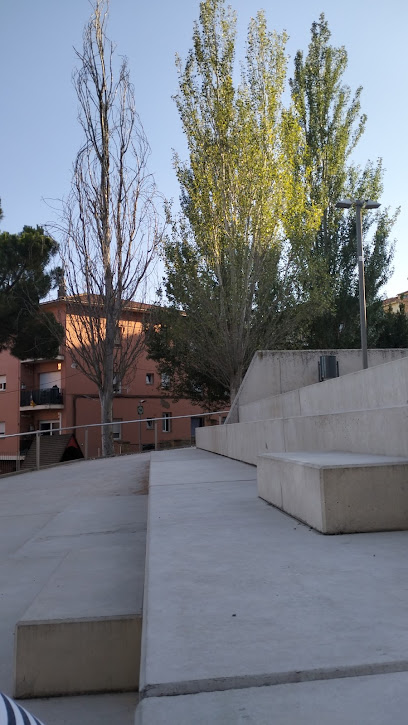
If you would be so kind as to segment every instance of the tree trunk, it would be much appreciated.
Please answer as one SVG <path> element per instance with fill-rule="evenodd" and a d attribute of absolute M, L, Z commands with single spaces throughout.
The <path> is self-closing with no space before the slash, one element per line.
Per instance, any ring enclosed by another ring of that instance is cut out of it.
<path fill-rule="evenodd" d="M 238 393 L 240 386 L 242 382 L 242 371 L 234 373 L 231 377 L 230 382 L 230 405 L 232 405 Z"/>
<path fill-rule="evenodd" d="M 100 390 L 99 394 L 101 406 L 101 423 L 112 423 L 113 419 L 113 388 L 110 390 Z M 101 440 L 102 438 L 102 457 L 113 456 L 114 452 L 113 433 L 112 426 L 106 425 L 102 427 Z"/>
<path fill-rule="evenodd" d="M 114 366 L 114 351 L 116 324 L 115 322 L 112 287 L 112 279 L 110 269 L 109 251 L 107 254 L 105 275 L 105 291 L 106 321 L 104 359 L 104 380 L 103 389 L 100 395 L 101 405 L 101 419 L 102 423 L 112 423 L 113 419 L 113 388 Z M 102 428 L 102 456 L 114 456 L 113 432 L 112 427 L 107 425 Z"/>

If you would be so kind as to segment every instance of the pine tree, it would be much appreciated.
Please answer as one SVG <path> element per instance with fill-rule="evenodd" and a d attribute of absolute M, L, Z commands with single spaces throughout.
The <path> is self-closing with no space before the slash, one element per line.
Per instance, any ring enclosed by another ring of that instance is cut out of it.
<path fill-rule="evenodd" d="M 54 316 L 41 310 L 39 303 L 57 283 L 60 272 L 59 267 L 50 270 L 49 266 L 57 252 L 58 246 L 54 239 L 45 234 L 41 227 L 33 228 L 26 225 L 20 234 L 10 234 L 4 231 L 0 235 L 0 350 L 7 349 L 15 356 L 21 359 L 43 357 L 52 357 L 57 354 L 59 345 L 62 341 L 63 331 Z"/>

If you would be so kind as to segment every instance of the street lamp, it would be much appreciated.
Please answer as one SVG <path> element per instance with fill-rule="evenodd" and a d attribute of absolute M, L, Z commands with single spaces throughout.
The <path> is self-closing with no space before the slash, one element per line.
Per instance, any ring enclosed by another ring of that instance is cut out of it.
<path fill-rule="evenodd" d="M 359 290 L 360 322 L 361 344 L 363 363 L 363 368 L 368 369 L 367 342 L 367 331 L 366 308 L 365 290 L 364 269 L 364 259 L 362 239 L 362 209 L 376 209 L 380 207 L 380 203 L 369 200 L 351 200 L 347 199 L 338 201 L 335 206 L 339 209 L 348 209 L 354 206 L 356 213 L 356 225 L 357 251 L 359 278 Z"/>

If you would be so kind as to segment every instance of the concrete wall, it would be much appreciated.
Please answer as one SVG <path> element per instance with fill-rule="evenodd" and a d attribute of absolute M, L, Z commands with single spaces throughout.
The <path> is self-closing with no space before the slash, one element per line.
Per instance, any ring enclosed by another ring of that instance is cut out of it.
<path fill-rule="evenodd" d="M 227 421 L 232 423 L 241 420 L 239 416 L 239 408 L 250 403 L 308 386 L 318 382 L 318 363 L 321 355 L 336 355 L 339 363 L 339 370 L 340 376 L 346 375 L 361 370 L 362 366 L 361 350 L 345 350 L 329 349 L 327 350 L 273 351 L 258 351 L 254 356 L 243 381 Z M 376 366 L 408 356 L 408 349 L 377 349 L 368 351 L 368 361 L 369 367 Z"/>
<path fill-rule="evenodd" d="M 350 410 L 356 410 L 387 407 L 408 404 L 408 356 L 399 360 L 331 380 L 329 380 L 275 396 L 243 405 L 239 409 L 239 422 L 283 417 L 285 418 L 302 415 L 318 415 Z"/>

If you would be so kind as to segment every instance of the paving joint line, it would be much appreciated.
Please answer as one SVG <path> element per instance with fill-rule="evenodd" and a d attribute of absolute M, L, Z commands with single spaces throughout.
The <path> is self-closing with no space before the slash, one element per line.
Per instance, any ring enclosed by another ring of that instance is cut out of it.
<path fill-rule="evenodd" d="M 400 660 L 392 662 L 378 663 L 300 670 L 252 675 L 233 676 L 195 680 L 188 680 L 177 682 L 170 682 L 159 684 L 146 685 L 140 692 L 140 700 L 151 697 L 164 697 L 246 689 L 257 687 L 265 687 L 306 682 L 321 681 L 376 675 L 390 674 L 408 671 L 408 660 Z"/>
<path fill-rule="evenodd" d="M 214 481 L 213 479 L 206 481 L 191 481 L 185 482 L 163 483 L 153 483 L 149 482 L 149 486 L 152 486 L 152 488 L 160 487 L 179 486 L 198 486 L 202 484 L 209 485 L 213 484 L 214 485 L 234 483 L 239 483 L 243 482 L 252 483 L 256 483 L 257 479 L 256 478 L 244 479 L 237 479 L 235 477 L 228 480 L 224 480 Z"/>

